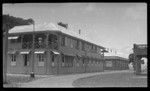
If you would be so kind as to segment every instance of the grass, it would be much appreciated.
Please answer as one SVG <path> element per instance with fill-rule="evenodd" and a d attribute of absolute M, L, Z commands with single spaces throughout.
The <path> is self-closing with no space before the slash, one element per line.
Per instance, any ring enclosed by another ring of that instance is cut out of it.
<path fill-rule="evenodd" d="M 8 74 L 7 79 L 8 80 L 6 84 L 5 82 L 3 85 L 3 87 L 7 88 L 12 87 L 16 87 L 14 88 L 20 87 L 20 83 L 25 83 L 38 79 L 42 77 L 36 77 L 33 79 L 30 78 L 30 76 L 13 76 L 15 75 L 11 76 L 13 75 L 9 75 Z"/>
<path fill-rule="evenodd" d="M 128 73 L 116 73 L 114 74 L 109 74 L 99 75 L 82 78 L 80 78 L 74 81 L 72 85 L 75 87 L 147 87 L 147 78 L 142 78 L 141 76 L 141 79 L 138 75 L 138 77 L 131 73 L 130 74 Z"/>

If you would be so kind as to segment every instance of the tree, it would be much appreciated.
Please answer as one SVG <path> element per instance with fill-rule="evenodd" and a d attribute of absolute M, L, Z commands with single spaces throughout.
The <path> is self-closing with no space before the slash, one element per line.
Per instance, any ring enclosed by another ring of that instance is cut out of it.
<path fill-rule="evenodd" d="M 134 54 L 132 52 L 129 56 L 129 63 L 133 63 L 134 61 Z"/>
<path fill-rule="evenodd" d="M 7 58 L 8 44 L 8 31 L 14 27 L 16 26 L 27 25 L 34 24 L 34 20 L 32 19 L 31 18 L 26 20 L 21 18 L 15 17 L 8 15 L 3 15 L 3 50 L 4 48 L 3 53 L 3 83 L 6 83 L 7 81 L 6 72 L 7 74 Z"/>
<path fill-rule="evenodd" d="M 132 54 L 129 54 L 129 63 L 133 63 L 132 64 L 135 71 L 135 62 L 134 57 L 134 53 L 130 53 Z"/>
<path fill-rule="evenodd" d="M 7 29 L 8 30 L 16 26 L 27 25 L 33 24 L 34 22 L 34 20 L 30 18 L 30 19 L 25 20 L 21 18 L 11 16 L 7 15 L 3 15 L 3 33 L 8 31 L 5 30 Z"/>

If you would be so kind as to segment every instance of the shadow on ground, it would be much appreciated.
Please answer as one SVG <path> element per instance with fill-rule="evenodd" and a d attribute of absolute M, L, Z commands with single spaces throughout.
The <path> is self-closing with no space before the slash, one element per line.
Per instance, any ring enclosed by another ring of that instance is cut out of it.
<path fill-rule="evenodd" d="M 13 75 L 12 77 L 12 75 L 8 75 L 7 78 L 7 82 L 5 83 L 3 83 L 3 87 L 7 88 L 10 87 L 10 88 L 13 87 L 13 88 L 16 87 L 14 88 L 20 87 L 20 83 L 26 83 L 39 79 L 44 77 L 35 77 L 34 79 L 29 76 L 17 76 Z"/>

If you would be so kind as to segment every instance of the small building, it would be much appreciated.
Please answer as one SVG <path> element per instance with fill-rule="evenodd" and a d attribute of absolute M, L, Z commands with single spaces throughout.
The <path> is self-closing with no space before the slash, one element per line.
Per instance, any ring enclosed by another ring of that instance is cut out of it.
<path fill-rule="evenodd" d="M 7 72 L 10 73 L 30 74 L 33 70 L 35 74 L 47 74 L 51 75 L 62 74 L 68 74 L 81 73 L 90 72 L 103 71 L 104 64 L 103 55 L 105 53 L 101 52 L 106 49 L 105 48 L 92 42 L 81 35 L 77 33 L 76 34 L 72 31 L 70 29 L 66 29 L 56 25 L 52 23 L 48 23 L 50 24 L 36 25 L 34 29 L 33 25 L 17 26 L 10 30 L 8 40 L 9 38 L 8 45 L 8 66 Z"/>
<path fill-rule="evenodd" d="M 128 59 L 117 56 L 106 56 L 104 57 L 105 63 L 104 70 L 125 70 L 129 69 L 129 65 L 128 67 L 129 62 Z"/>
<path fill-rule="evenodd" d="M 133 58 L 133 63 L 134 67 L 135 71 L 134 69 L 136 75 L 138 75 L 142 74 L 142 72 L 141 65 L 144 64 L 144 60 L 141 59 L 145 57 L 146 59 L 147 57 L 147 44 L 134 44 L 133 47 L 133 52 L 134 52 L 132 56 Z"/>

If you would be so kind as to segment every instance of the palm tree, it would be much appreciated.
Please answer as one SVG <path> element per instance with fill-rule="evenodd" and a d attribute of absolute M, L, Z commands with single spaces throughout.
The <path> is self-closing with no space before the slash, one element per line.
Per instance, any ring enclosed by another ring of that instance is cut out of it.
<path fill-rule="evenodd" d="M 15 17 L 8 15 L 3 15 L 3 50 L 4 48 L 3 53 L 3 83 L 7 83 L 7 79 L 6 75 L 7 71 L 7 58 L 8 44 L 8 31 L 14 27 L 16 26 L 27 25 L 34 24 L 34 20 L 32 19 L 31 18 L 26 20 L 21 18 Z"/>

